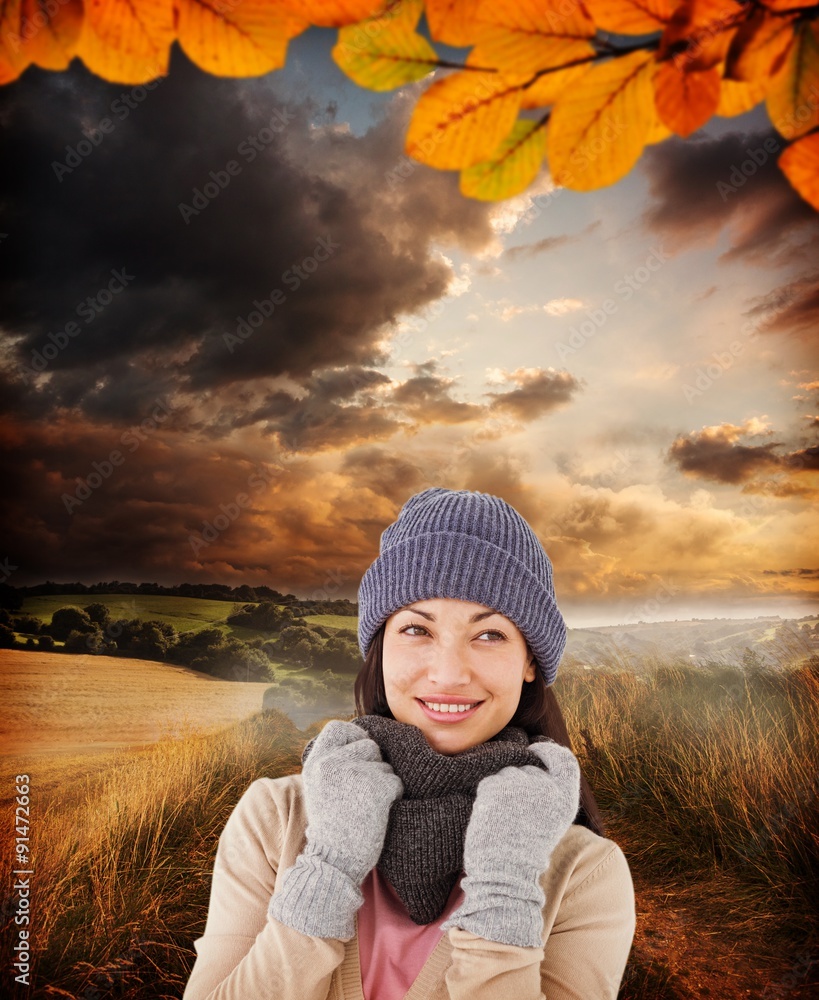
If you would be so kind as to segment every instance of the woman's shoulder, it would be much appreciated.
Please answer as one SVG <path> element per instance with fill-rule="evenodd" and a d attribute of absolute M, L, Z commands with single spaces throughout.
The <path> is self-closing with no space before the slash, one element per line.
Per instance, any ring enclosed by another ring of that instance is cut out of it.
<path fill-rule="evenodd" d="M 240 797 L 229 817 L 227 827 L 235 828 L 239 827 L 247 831 L 260 831 L 278 828 L 283 832 L 294 823 L 299 824 L 304 818 L 304 811 L 302 777 L 299 773 L 274 778 L 262 777 L 253 780 Z"/>
<path fill-rule="evenodd" d="M 610 892 L 618 896 L 633 898 L 633 885 L 628 862 L 619 844 L 610 838 L 600 835 L 580 824 L 572 824 L 556 846 L 546 876 L 551 892 L 557 890 L 564 901 L 583 896 L 590 889 L 600 892 Z"/>

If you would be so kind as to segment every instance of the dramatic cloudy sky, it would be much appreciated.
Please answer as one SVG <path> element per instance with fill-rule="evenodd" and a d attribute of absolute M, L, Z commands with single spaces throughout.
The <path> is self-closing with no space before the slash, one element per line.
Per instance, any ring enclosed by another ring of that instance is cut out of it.
<path fill-rule="evenodd" d="M 553 190 L 546 172 L 526 195 L 495 206 L 462 199 L 455 175 L 421 167 L 403 156 L 403 137 L 416 92 L 375 95 L 346 82 L 329 60 L 332 32 L 313 30 L 292 43 L 286 70 L 261 79 L 220 80 L 195 69 L 176 51 L 169 76 L 147 92 L 105 83 L 77 64 L 67 73 L 30 70 L 0 91 L 2 202 L 2 508 L 9 583 L 111 579 L 267 584 L 302 595 L 355 596 L 361 575 L 378 551 L 379 535 L 411 494 L 432 484 L 494 493 L 507 499 L 531 522 L 553 561 L 559 603 L 571 625 L 696 616 L 803 614 L 816 607 L 819 392 L 815 335 L 819 313 L 819 218 L 788 188 L 767 152 L 772 134 L 762 112 L 716 122 L 692 139 L 655 145 L 625 181 L 595 193 Z M 741 163 L 756 155 L 755 172 L 739 185 Z M 257 301 L 271 314 L 258 325 Z"/>

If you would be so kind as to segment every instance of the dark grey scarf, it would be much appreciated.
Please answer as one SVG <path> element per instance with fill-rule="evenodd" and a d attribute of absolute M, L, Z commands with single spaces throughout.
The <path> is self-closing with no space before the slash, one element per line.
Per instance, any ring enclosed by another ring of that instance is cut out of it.
<path fill-rule="evenodd" d="M 546 737 L 529 737 L 522 728 L 508 726 L 485 743 L 453 755 L 440 754 L 431 747 L 418 727 L 380 716 L 369 715 L 353 719 L 378 744 L 384 759 L 404 782 L 404 796 L 392 804 L 384 847 L 377 868 L 391 883 L 415 924 L 428 924 L 441 915 L 462 870 L 464 838 L 478 784 L 482 778 L 507 766 L 544 765 L 528 748 L 530 742 L 545 741 Z M 303 761 L 312 747 L 312 740 L 304 750 Z"/>

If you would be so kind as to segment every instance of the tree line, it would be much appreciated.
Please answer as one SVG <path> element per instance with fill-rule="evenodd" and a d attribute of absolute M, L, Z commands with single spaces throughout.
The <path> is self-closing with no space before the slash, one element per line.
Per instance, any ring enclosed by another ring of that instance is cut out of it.
<path fill-rule="evenodd" d="M 223 679 L 264 681 L 276 679 L 274 663 L 351 674 L 358 670 L 361 660 L 354 629 L 333 629 L 305 623 L 296 609 L 267 602 L 239 606 L 225 619 L 229 625 L 265 632 L 267 636 L 243 640 L 227 634 L 219 627 L 180 632 L 169 623 L 158 620 L 112 618 L 106 604 L 92 603 L 85 607 L 67 606 L 55 609 L 48 624 L 29 614 L 15 614 L 0 608 L 0 648 L 18 648 L 89 655 L 111 655 L 163 661 L 185 666 Z M 15 633 L 25 636 L 20 641 Z"/>

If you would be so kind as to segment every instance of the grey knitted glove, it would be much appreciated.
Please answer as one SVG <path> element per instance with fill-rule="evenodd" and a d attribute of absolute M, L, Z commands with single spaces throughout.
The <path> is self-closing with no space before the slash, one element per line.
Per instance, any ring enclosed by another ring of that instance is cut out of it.
<path fill-rule="evenodd" d="M 488 940 L 527 947 L 541 947 L 543 930 L 542 909 L 545 898 L 539 879 L 549 864 L 553 849 L 573 822 L 579 807 L 580 768 L 570 749 L 551 741 L 532 743 L 529 750 L 542 760 L 548 771 L 534 765 L 505 768 L 480 780 L 466 833 L 464 845 L 464 901 L 441 928 L 460 927 Z"/>
<path fill-rule="evenodd" d="M 377 863 L 383 847 L 392 803 L 403 794 L 403 783 L 388 763 L 383 761 L 379 747 L 360 726 L 335 719 L 326 725 L 312 747 L 301 771 L 308 822 L 305 847 L 293 866 L 284 873 L 280 890 L 272 896 L 269 906 L 270 915 L 285 924 L 314 937 L 348 940 L 355 934 L 355 914 L 363 902 L 360 887 L 367 874 Z"/>

